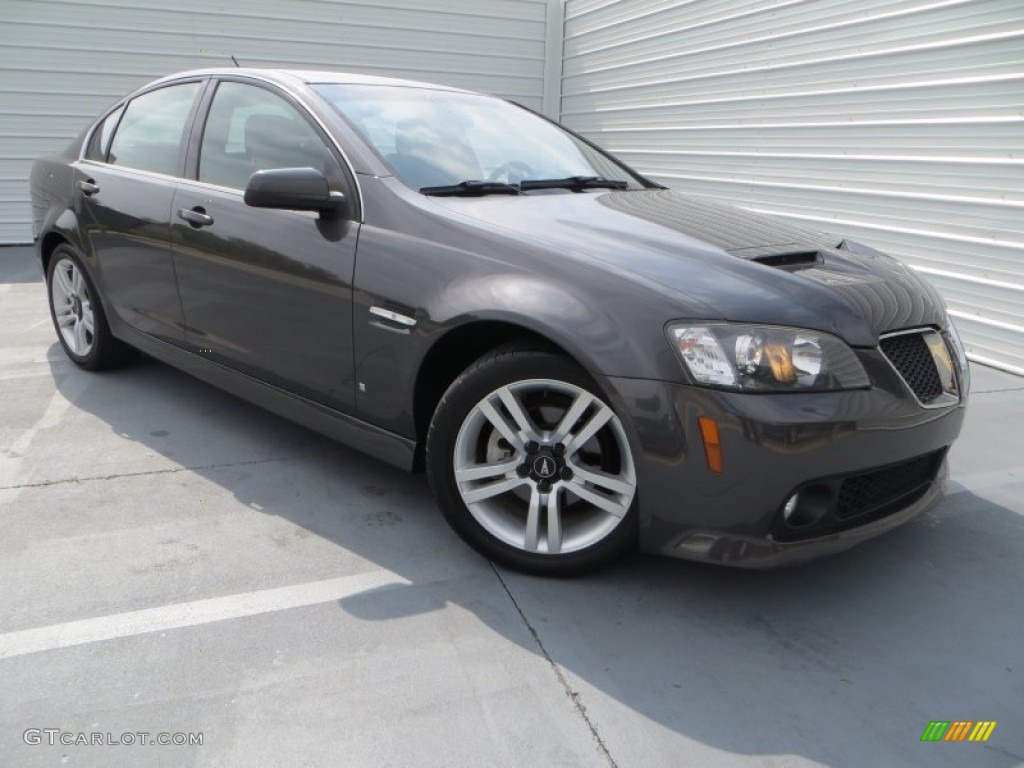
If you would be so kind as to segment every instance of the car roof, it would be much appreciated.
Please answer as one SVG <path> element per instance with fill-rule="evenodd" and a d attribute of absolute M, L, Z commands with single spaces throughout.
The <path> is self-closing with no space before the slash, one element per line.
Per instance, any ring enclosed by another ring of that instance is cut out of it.
<path fill-rule="evenodd" d="M 457 92 L 472 93 L 467 90 L 439 84 L 405 79 L 384 77 L 355 73 L 349 73 L 321 70 L 275 69 L 239 67 L 222 67 L 190 70 L 172 74 L 149 83 L 146 88 L 161 83 L 188 77 L 237 75 L 253 77 L 285 85 L 332 83 L 343 84 L 380 85 L 397 87 L 424 88 Z"/>

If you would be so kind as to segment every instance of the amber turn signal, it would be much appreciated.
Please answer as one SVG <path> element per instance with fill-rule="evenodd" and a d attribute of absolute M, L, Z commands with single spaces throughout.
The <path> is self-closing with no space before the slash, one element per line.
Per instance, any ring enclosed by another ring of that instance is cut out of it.
<path fill-rule="evenodd" d="M 719 473 L 723 472 L 723 465 L 722 452 L 719 432 L 717 423 L 711 417 L 701 416 L 698 420 L 700 430 L 705 450 L 706 459 L 708 467 L 712 472 Z"/>

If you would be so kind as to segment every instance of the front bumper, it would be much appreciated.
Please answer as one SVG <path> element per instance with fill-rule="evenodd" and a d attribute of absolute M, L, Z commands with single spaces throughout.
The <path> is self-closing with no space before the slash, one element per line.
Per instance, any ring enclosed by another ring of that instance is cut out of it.
<path fill-rule="evenodd" d="M 840 551 L 897 527 L 925 511 L 941 497 L 947 473 L 945 452 L 959 434 L 965 412 L 966 392 L 958 405 L 939 409 L 922 408 L 878 350 L 859 352 L 873 382 L 872 389 L 829 393 L 743 394 L 642 379 L 606 378 L 609 394 L 625 416 L 637 466 L 641 550 L 675 557 L 749 567 L 766 567 L 805 560 Z M 809 526 L 804 532 L 794 531 L 782 519 L 782 508 L 794 492 L 810 486 L 838 488 L 842 480 L 928 456 L 935 457 L 927 478 L 910 493 L 864 515 Z M 718 474 L 709 470 L 697 420 L 703 415 L 718 422 L 724 470 Z"/>

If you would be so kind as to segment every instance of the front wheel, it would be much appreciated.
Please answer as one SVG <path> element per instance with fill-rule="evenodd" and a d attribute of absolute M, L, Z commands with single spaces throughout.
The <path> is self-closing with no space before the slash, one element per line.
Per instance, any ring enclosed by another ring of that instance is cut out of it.
<path fill-rule="evenodd" d="M 543 575 L 569 575 L 604 566 L 636 545 L 636 472 L 624 427 L 589 376 L 570 359 L 544 350 L 510 348 L 487 355 L 462 374 L 449 388 L 434 414 L 427 439 L 427 467 L 431 486 L 448 521 L 464 540 L 490 559 L 517 570 Z"/>

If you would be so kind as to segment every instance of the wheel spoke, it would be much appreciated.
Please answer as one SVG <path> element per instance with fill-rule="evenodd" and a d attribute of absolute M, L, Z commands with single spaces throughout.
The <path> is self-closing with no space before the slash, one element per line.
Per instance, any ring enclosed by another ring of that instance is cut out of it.
<path fill-rule="evenodd" d="M 521 485 L 526 481 L 517 477 L 512 478 L 506 478 L 484 486 L 467 491 L 462 492 L 462 499 L 467 505 L 476 503 L 508 492 Z"/>
<path fill-rule="evenodd" d="M 575 434 L 567 445 L 567 454 L 571 455 L 578 450 L 614 417 L 614 414 L 608 406 L 598 400 L 598 408 L 581 430 L 581 431 Z"/>
<path fill-rule="evenodd" d="M 57 319 L 57 322 L 60 327 L 67 327 L 74 323 L 75 319 L 75 315 L 69 303 L 65 306 L 58 309 L 55 306 L 55 315 Z"/>
<path fill-rule="evenodd" d="M 563 442 L 582 415 L 594 400 L 593 396 L 588 392 L 584 391 L 580 391 L 572 404 L 563 417 L 552 435 L 552 441 L 558 443 Z"/>
<path fill-rule="evenodd" d="M 77 322 L 74 324 L 73 335 L 73 349 L 75 353 L 80 355 L 85 354 L 87 343 L 85 335 L 85 327 L 83 322 Z"/>
<path fill-rule="evenodd" d="M 71 280 L 73 288 L 76 294 L 83 296 L 86 292 L 83 278 L 80 270 L 73 267 L 71 269 Z"/>
<path fill-rule="evenodd" d="M 561 488 L 555 488 L 547 497 L 547 550 L 548 554 L 557 554 L 561 552 L 562 536 L 561 511 Z"/>
<path fill-rule="evenodd" d="M 524 546 L 528 551 L 536 552 L 538 548 L 540 521 L 540 515 L 541 495 L 536 487 L 531 487 L 528 513 L 525 531 Z"/>
<path fill-rule="evenodd" d="M 62 264 L 57 266 L 54 272 L 54 276 L 59 288 L 66 298 L 70 298 L 73 293 L 72 281 L 69 275 L 70 264 L 66 270 L 63 264 Z"/>
<path fill-rule="evenodd" d="M 506 386 L 498 390 L 498 396 L 509 412 L 519 429 L 520 439 L 524 442 L 531 440 L 540 442 L 540 435 L 529 416 L 525 411 L 516 395 Z"/>
<path fill-rule="evenodd" d="M 515 448 L 520 450 L 524 450 L 524 442 L 508 422 L 489 401 L 483 400 L 477 406 L 493 427 Z"/>
<path fill-rule="evenodd" d="M 628 505 L 625 505 L 613 498 L 608 497 L 594 491 L 587 487 L 575 478 L 567 484 L 567 489 L 582 500 L 588 502 L 610 514 L 620 519 L 624 517 L 628 511 Z"/>
<path fill-rule="evenodd" d="M 567 462 L 572 470 L 576 478 L 602 490 L 617 494 L 630 495 L 634 492 L 634 484 L 621 479 L 617 476 L 602 472 L 597 470 L 585 469 L 572 462 Z"/>
<path fill-rule="evenodd" d="M 94 324 L 94 320 L 92 312 L 83 310 L 83 314 L 81 322 L 87 332 L 92 335 L 95 335 Z"/>
<path fill-rule="evenodd" d="M 520 462 L 517 459 L 512 461 L 505 461 L 497 463 L 473 465 L 457 469 L 455 473 L 456 480 L 460 482 L 489 479 L 507 475 L 515 471 Z"/>

